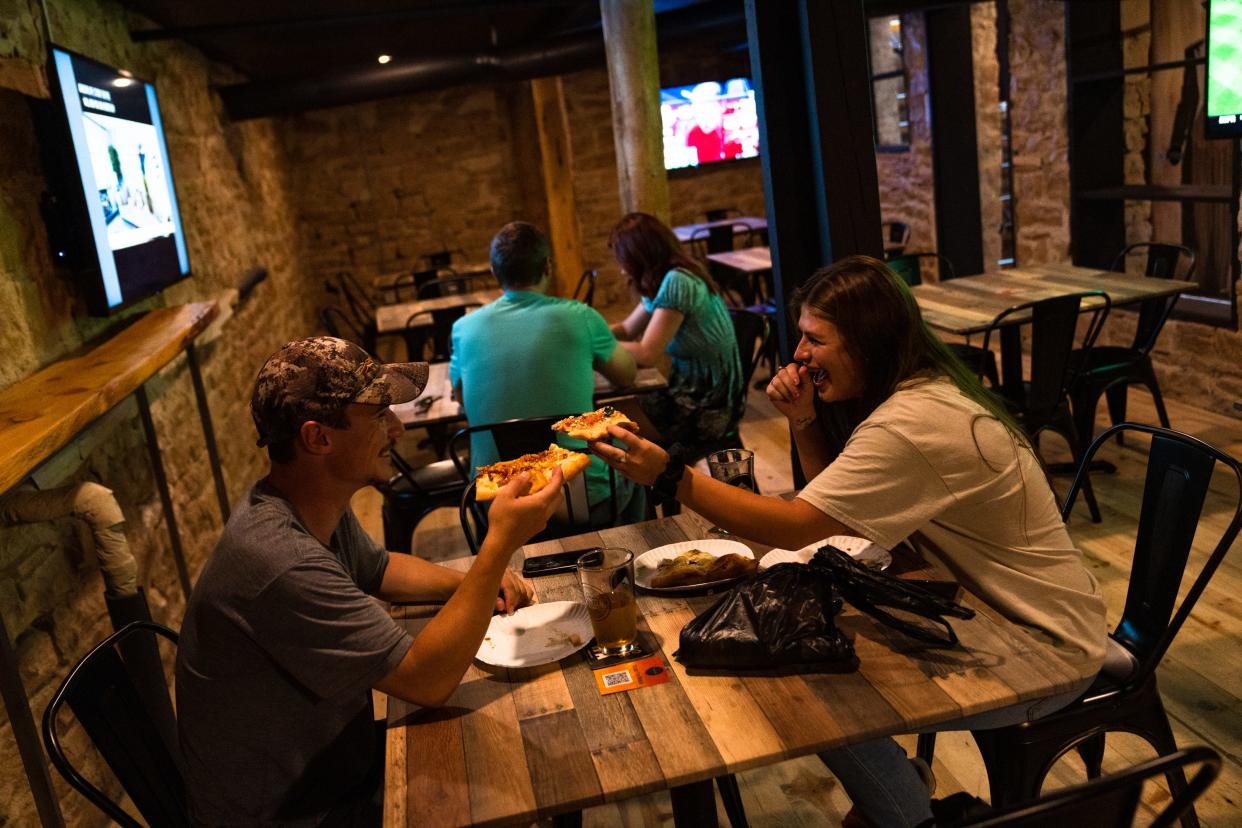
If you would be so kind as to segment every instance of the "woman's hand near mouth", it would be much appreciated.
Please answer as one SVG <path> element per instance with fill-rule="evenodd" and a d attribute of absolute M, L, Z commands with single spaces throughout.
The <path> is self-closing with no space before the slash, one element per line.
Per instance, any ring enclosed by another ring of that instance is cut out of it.
<path fill-rule="evenodd" d="M 779 370 L 773 377 L 766 390 L 769 399 L 780 413 L 788 419 L 795 430 L 800 431 L 814 422 L 816 416 L 814 406 L 815 391 L 807 366 L 797 363 L 790 363 Z"/>

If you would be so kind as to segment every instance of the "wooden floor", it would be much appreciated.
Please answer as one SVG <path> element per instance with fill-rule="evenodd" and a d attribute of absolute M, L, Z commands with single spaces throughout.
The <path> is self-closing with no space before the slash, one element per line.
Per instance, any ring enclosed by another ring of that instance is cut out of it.
<path fill-rule="evenodd" d="M 1225 757 L 1224 772 L 1199 803 L 1198 812 L 1205 827 L 1242 826 L 1242 597 L 1242 562 L 1234 548 L 1232 560 L 1227 557 L 1163 662 L 1157 676 L 1179 746 L 1207 744 Z M 1080 501 L 1069 527 L 1104 590 L 1113 624 L 1123 608 L 1146 456 L 1145 446 L 1136 442 L 1105 447 L 1101 455 L 1117 464 L 1116 475 L 1092 475 L 1104 520 L 1092 525 Z M 751 826 L 837 825 L 849 806 L 848 799 L 817 758 L 808 757 L 738 775 Z M 765 493 L 787 491 L 792 487 L 787 429 L 761 393 L 753 391 L 742 431 L 745 444 L 756 451 L 759 483 Z M 986 776 L 969 733 L 944 733 L 938 737 L 935 766 L 938 798 L 962 790 L 987 798 Z M 1171 401 L 1168 408 L 1173 426 L 1242 458 L 1242 422 Z M 644 826 L 673 824 L 667 792 L 591 809 L 584 814 L 587 826 Z M 1228 522 L 1237 493 L 1231 477 L 1216 475 L 1197 537 L 1191 567 L 1201 564 Z M 432 561 L 461 555 L 465 549 L 455 510 L 440 510 L 419 524 L 413 548 Z M 1119 734 L 1108 736 L 1104 772 L 1119 770 L 1154 756 L 1154 751 L 1138 738 Z M 1076 755 L 1063 759 L 1053 770 L 1044 790 L 1081 781 L 1086 777 Z M 365 524 L 379 535 L 378 495 L 362 492 L 354 504 Z M 1130 392 L 1130 418 L 1142 422 L 1157 422 L 1149 397 L 1139 391 Z M 1052 435 L 1043 440 L 1046 461 L 1069 460 L 1064 444 Z M 1169 798 L 1165 788 L 1152 784 L 1144 794 L 1144 809 L 1157 808 Z M 1068 486 L 1069 477 L 1057 477 L 1053 486 L 1062 494 Z M 899 741 L 913 754 L 914 737 L 899 737 Z M 722 808 L 718 807 L 721 825 L 728 825 Z M 1101 404 L 1100 427 L 1106 417 Z"/>

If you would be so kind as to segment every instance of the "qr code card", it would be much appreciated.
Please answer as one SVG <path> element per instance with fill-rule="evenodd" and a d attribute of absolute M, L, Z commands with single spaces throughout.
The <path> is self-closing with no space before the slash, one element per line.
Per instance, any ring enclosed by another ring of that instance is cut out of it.
<path fill-rule="evenodd" d="M 640 660 L 627 662 L 594 670 L 598 688 L 601 694 L 607 694 L 635 689 L 665 682 L 669 679 L 668 669 L 661 655 L 657 654 Z"/>

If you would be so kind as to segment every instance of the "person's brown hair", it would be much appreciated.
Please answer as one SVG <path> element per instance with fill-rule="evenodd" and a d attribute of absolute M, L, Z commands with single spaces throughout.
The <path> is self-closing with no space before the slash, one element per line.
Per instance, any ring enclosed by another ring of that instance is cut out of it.
<path fill-rule="evenodd" d="M 803 308 L 834 325 L 841 335 L 843 346 L 857 367 L 864 387 L 859 399 L 827 404 L 816 401 L 828 437 L 838 451 L 853 430 L 896 390 L 899 383 L 914 378 L 944 376 L 954 383 L 964 395 L 978 403 L 1002 423 L 1024 444 L 1028 442 L 1022 430 L 997 397 L 983 387 L 976 374 L 960 361 L 927 326 L 909 286 L 878 259 L 867 256 L 851 256 L 815 272 L 809 280 L 798 287 L 790 299 L 790 312 L 796 317 Z"/>
<path fill-rule="evenodd" d="M 658 219 L 646 213 L 634 212 L 624 216 L 612 229 L 608 243 L 616 260 L 626 274 L 630 285 L 642 296 L 650 299 L 655 297 L 668 271 L 677 268 L 687 271 L 702 280 L 713 294 L 719 294 L 718 287 L 701 262 L 683 251 L 674 233 Z"/>

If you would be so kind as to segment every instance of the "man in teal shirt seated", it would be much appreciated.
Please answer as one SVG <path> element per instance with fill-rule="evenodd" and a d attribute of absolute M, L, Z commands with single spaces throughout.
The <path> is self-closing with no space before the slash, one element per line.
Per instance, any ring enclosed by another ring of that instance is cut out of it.
<path fill-rule="evenodd" d="M 472 426 L 515 419 L 581 413 L 593 410 L 594 376 L 596 369 L 618 388 L 633 383 L 637 366 L 630 352 L 619 346 L 602 315 L 584 303 L 546 295 L 551 282 L 549 241 L 533 224 L 513 221 L 501 228 L 490 244 L 491 269 L 505 293 L 500 299 L 460 318 L 452 327 L 450 380 Z M 592 525 L 603 525 L 611 515 L 609 472 L 597 456 L 585 473 Z M 646 504 L 645 491 L 617 475 L 617 510 L 623 524 L 644 519 Z M 477 467 L 500 460 L 490 434 L 472 435 L 471 465 Z M 559 442 L 569 448 L 585 448 L 585 443 L 562 437 Z"/>

